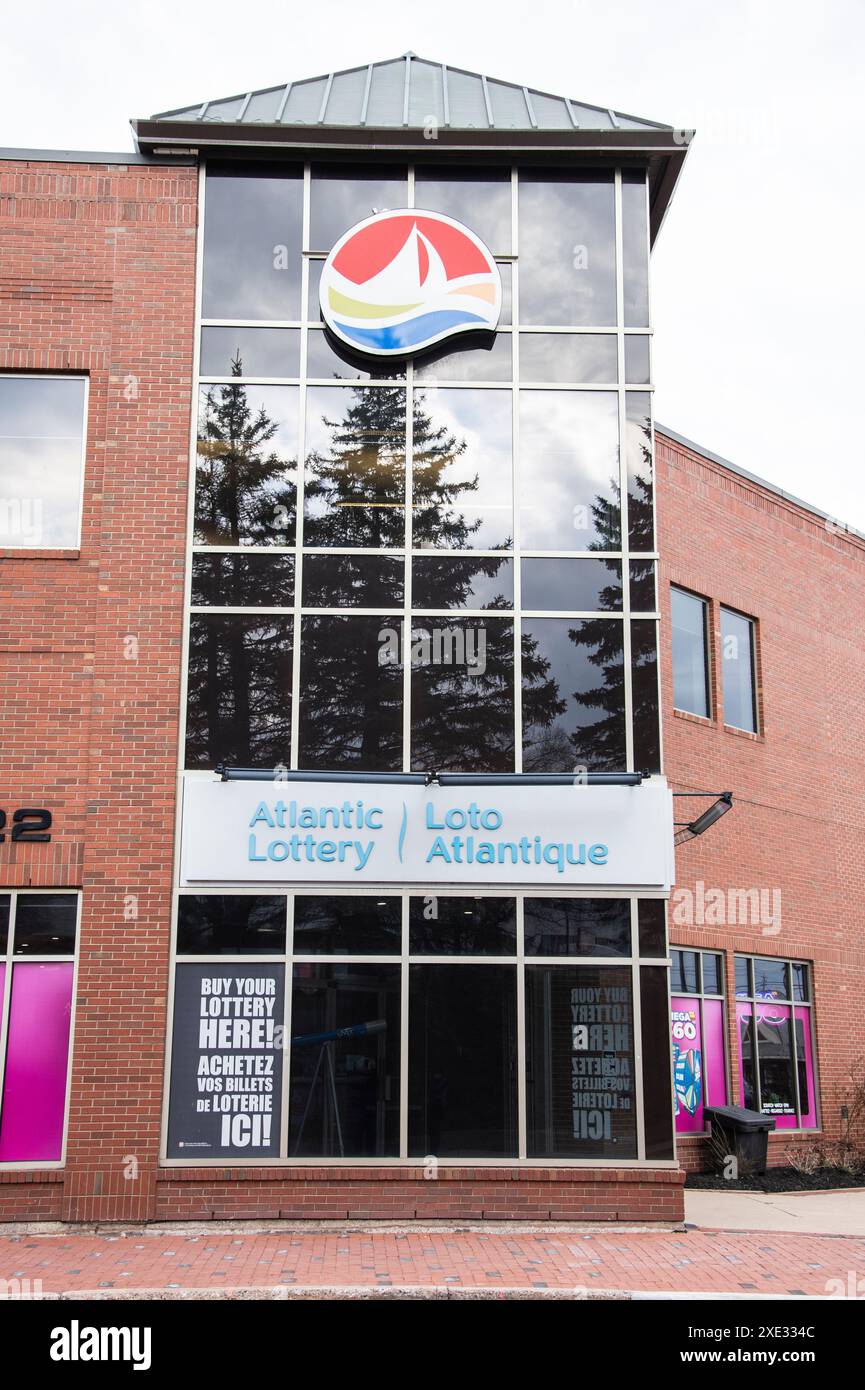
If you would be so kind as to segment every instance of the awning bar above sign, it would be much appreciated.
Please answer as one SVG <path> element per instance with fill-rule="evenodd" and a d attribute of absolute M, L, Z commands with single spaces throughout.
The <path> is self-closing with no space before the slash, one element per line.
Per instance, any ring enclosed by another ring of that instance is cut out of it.
<path fill-rule="evenodd" d="M 453 773 L 432 771 L 407 773 L 369 772 L 332 772 L 312 770 L 290 770 L 280 767 L 268 769 L 233 767 L 222 763 L 214 769 L 223 781 L 294 782 L 328 783 L 349 782 L 364 784 L 379 784 L 440 786 L 640 786 L 647 774 L 640 772 L 511 773 Z"/>

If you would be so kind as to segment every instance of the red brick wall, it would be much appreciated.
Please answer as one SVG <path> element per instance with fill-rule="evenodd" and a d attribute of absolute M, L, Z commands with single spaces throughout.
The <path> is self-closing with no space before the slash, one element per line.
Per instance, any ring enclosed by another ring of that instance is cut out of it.
<path fill-rule="evenodd" d="M 862 632 L 865 609 L 865 542 L 672 440 L 657 437 L 657 479 L 661 573 L 662 668 L 666 772 L 675 790 L 734 791 L 734 809 L 705 835 L 677 849 L 678 887 L 760 888 L 781 891 L 780 932 L 765 923 L 738 923 L 717 927 L 676 924 L 676 898 L 671 904 L 671 942 L 728 952 L 727 997 L 733 999 L 733 952 L 792 957 L 814 962 L 815 1032 L 823 1138 L 836 1141 L 840 1135 L 840 1106 L 849 1100 L 850 1070 L 865 1074 L 865 856 L 862 852 L 861 788 L 865 783 L 865 723 Z M 706 721 L 673 712 L 669 614 L 671 582 L 711 599 L 713 720 Z M 719 676 L 721 602 L 758 620 L 760 731 L 756 736 L 724 729 Z M 679 1157 L 690 1166 L 702 1166 L 700 1141 L 682 1144 Z M 730 1016 L 729 1042 L 734 1087 L 738 1076 L 738 1038 Z M 770 1143 L 771 1162 L 781 1163 L 791 1141 L 778 1134 Z M 677 820 L 691 813 L 705 803 L 679 801 Z"/>
<path fill-rule="evenodd" d="M 0 165 L 0 369 L 86 372 L 90 379 L 81 552 L 48 558 L 44 553 L 0 552 L 0 725 L 2 729 L 4 806 L 45 805 L 55 814 L 50 845 L 0 845 L 0 885 L 76 886 L 84 889 L 67 1159 L 64 1181 L 40 1184 L 32 1173 L 2 1174 L 0 1209 L 6 1217 L 135 1218 L 152 1216 L 160 1118 L 168 956 L 192 367 L 197 173 L 196 169 L 2 161 Z M 124 638 L 138 637 L 138 660 L 125 659 Z M 137 915 L 130 918 L 128 897 L 137 900 Z"/>

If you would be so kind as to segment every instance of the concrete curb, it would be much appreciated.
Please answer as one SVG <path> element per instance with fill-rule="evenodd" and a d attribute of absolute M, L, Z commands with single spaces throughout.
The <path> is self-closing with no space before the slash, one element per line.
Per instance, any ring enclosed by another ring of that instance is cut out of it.
<path fill-rule="evenodd" d="M 582 1286 L 556 1288 L 432 1285 L 269 1285 L 216 1288 L 144 1288 L 67 1290 L 46 1293 L 37 1298 L 17 1301 L 61 1302 L 226 1301 L 365 1301 L 388 1300 L 427 1301 L 700 1301 L 772 1301 L 828 1301 L 825 1295 L 800 1295 L 761 1293 L 610 1289 L 588 1289 Z"/>

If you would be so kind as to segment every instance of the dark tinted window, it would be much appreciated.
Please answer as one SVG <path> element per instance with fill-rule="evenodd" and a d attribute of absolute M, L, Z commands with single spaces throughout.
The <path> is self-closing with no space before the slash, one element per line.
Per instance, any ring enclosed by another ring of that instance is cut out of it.
<path fill-rule="evenodd" d="M 73 955 L 75 948 L 77 909 L 77 896 L 73 894 L 22 893 L 17 896 L 15 919 L 14 955 Z"/>
<path fill-rule="evenodd" d="M 655 561 L 631 561 L 629 566 L 630 572 L 630 599 L 632 611 L 655 611 L 657 604 L 655 588 Z"/>
<path fill-rule="evenodd" d="M 399 953 L 401 946 L 401 900 L 397 897 L 376 898 L 365 896 L 351 897 L 341 896 L 297 896 L 294 901 L 294 926 L 293 947 L 295 954 L 384 954 Z"/>
<path fill-rule="evenodd" d="M 722 995 L 724 991 L 723 960 L 720 955 L 713 953 L 702 953 L 703 992 L 712 995 Z"/>
<path fill-rule="evenodd" d="M 671 979 L 671 988 L 674 992 L 697 993 L 700 987 L 699 982 L 698 959 L 696 952 L 677 950 L 672 950 L 671 955 L 672 962 Z"/>
<path fill-rule="evenodd" d="M 524 558 L 521 563 L 522 605 L 524 610 L 603 611 L 621 610 L 622 603 L 621 562 L 617 560 Z"/>
<path fill-rule="evenodd" d="M 285 951 L 286 933 L 286 899 L 282 896 L 253 896 L 181 895 L 178 906 L 177 949 L 179 954 L 280 954 Z"/>
<path fill-rule="evenodd" d="M 550 956 L 608 956 L 631 955 L 630 905 L 628 900 L 564 898 L 526 898 L 524 909 L 525 955 Z"/>
<path fill-rule="evenodd" d="M 632 551 L 649 551 L 654 549 L 655 540 L 653 506 L 653 457 L 651 427 L 651 398 L 648 393 L 628 392 L 626 398 L 626 454 L 629 532 L 629 544 Z"/>
<path fill-rule="evenodd" d="M 369 608 L 402 606 L 404 589 L 404 559 L 396 556 L 335 554 L 331 555 L 305 554 L 303 561 L 303 605 L 307 607 L 338 608 L 364 607 Z"/>
<path fill-rule="evenodd" d="M 233 553 L 214 553 L 193 555 L 191 600 L 193 605 L 236 607 L 285 607 L 293 604 L 294 584 L 294 556 L 278 554 L 268 555 Z"/>
<path fill-rule="evenodd" d="M 673 1116 L 671 1104 L 670 1074 L 667 1067 L 659 1064 L 643 1066 L 643 1088 L 646 1159 L 671 1159 L 673 1155 Z M 640 970 L 642 1050 L 645 1059 L 662 1059 L 669 1045 L 670 1027 L 669 1005 L 666 972 L 665 968 L 642 966 Z"/>
<path fill-rule="evenodd" d="M 532 1157 L 609 1158 L 636 1158 L 636 1109 L 631 972 L 629 967 L 555 966 L 526 966 L 526 1021 L 528 1154 Z"/>
<path fill-rule="evenodd" d="M 639 954 L 644 957 L 665 957 L 667 952 L 665 918 L 665 905 L 663 901 L 648 899 L 641 899 L 638 904 L 638 920 Z"/>
<path fill-rule="evenodd" d="M 291 1075 L 288 1155 L 316 1157 L 372 1157 L 395 1156 L 399 1153 L 400 1037 L 400 966 L 380 964 L 299 964 L 294 967 L 291 1024 Z"/>
<path fill-rule="evenodd" d="M 660 730 L 657 640 L 658 623 L 653 620 L 633 620 L 631 624 L 631 660 L 633 715 L 633 735 L 635 766 L 641 770 L 654 773 L 660 771 Z"/>
<path fill-rule="evenodd" d="M 401 658 L 402 620 L 394 616 L 309 616 L 302 618 L 299 764 L 302 768 L 332 770 L 359 767 L 372 771 L 397 771 L 402 769 L 402 728 L 403 682 Z"/>
<path fill-rule="evenodd" d="M 787 964 L 783 961 L 757 957 L 752 960 L 754 975 L 754 989 L 757 996 L 762 997 L 769 996 L 785 1000 L 790 998 L 790 991 Z"/>
<path fill-rule="evenodd" d="M 534 618 L 522 621 L 524 766 L 525 771 L 566 771 L 582 765 L 592 770 L 621 770 L 625 765 L 624 677 L 622 623 L 609 619 Z"/>
<path fill-rule="evenodd" d="M 505 618 L 464 618 L 448 615 L 442 619 L 414 617 L 412 635 L 412 768 L 423 770 L 478 771 L 513 771 L 514 762 L 513 653 L 513 622 Z"/>
<path fill-rule="evenodd" d="M 193 613 L 190 620 L 187 711 L 186 767 L 213 767 L 223 760 L 238 766 L 272 767 L 290 762 L 291 685 L 292 681 L 292 621 L 291 617 L 236 614 Z"/>
<path fill-rule="evenodd" d="M 10 908 L 11 898 L 9 894 L 0 894 L 0 955 L 5 954 L 7 950 L 8 942 L 8 930 L 10 915 Z"/>
<path fill-rule="evenodd" d="M 410 951 L 415 954 L 463 955 L 513 955 L 516 950 L 516 915 L 515 900 L 506 898 L 450 897 L 434 896 L 415 897 L 410 900 Z"/>
<path fill-rule="evenodd" d="M 409 1037 L 409 1154 L 421 1156 L 431 1154 L 443 1157 L 511 1157 L 517 1153 L 516 968 L 502 965 L 411 965 L 410 970 Z"/>
<path fill-rule="evenodd" d="M 427 556 L 414 558 L 412 562 L 412 601 L 415 608 L 446 609 L 507 609 L 513 607 L 513 563 L 511 559 L 486 556 Z"/>
<path fill-rule="evenodd" d="M 746 997 L 752 994 L 749 957 L 735 956 L 735 987 L 737 996 Z"/>

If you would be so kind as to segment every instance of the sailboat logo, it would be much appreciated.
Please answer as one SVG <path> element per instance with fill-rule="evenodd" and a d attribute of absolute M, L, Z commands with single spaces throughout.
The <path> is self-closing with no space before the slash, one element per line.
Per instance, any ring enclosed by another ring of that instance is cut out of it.
<path fill-rule="evenodd" d="M 379 213 L 355 225 L 340 238 L 325 261 L 320 282 L 320 304 L 324 322 L 335 336 L 358 351 L 379 356 L 408 356 L 452 336 L 473 331 L 495 331 L 503 299 L 500 274 L 491 253 L 470 229 L 443 214 L 419 209 L 403 209 Z"/>

